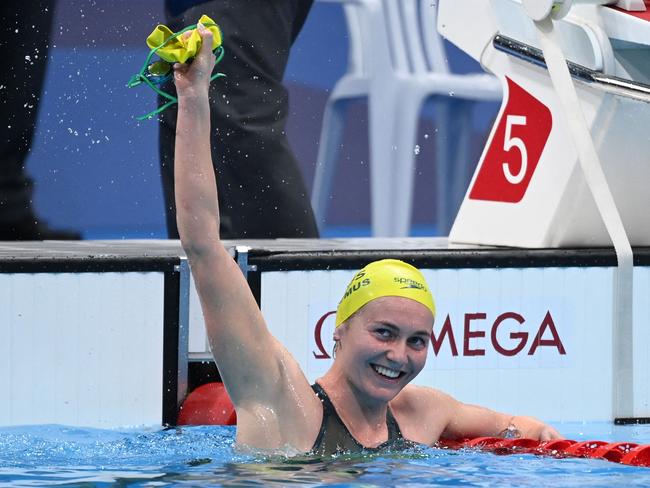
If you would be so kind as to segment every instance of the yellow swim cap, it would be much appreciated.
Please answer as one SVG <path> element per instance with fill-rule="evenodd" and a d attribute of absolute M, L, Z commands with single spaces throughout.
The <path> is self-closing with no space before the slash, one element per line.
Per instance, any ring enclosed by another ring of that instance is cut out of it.
<path fill-rule="evenodd" d="M 196 56 L 200 50 L 202 41 L 197 29 L 192 29 L 191 34 L 186 38 L 183 36 L 174 37 L 175 34 L 166 25 L 158 25 L 154 30 L 147 38 L 146 43 L 152 50 L 167 42 L 164 46 L 159 48 L 156 53 L 161 59 L 171 63 L 177 62 L 184 63 Z M 205 25 L 212 32 L 213 38 L 212 50 L 214 50 L 222 44 L 222 37 L 220 29 L 211 18 L 206 15 L 202 15 L 199 22 Z"/>
<path fill-rule="evenodd" d="M 418 269 L 402 261 L 393 259 L 385 259 L 370 263 L 356 274 L 348 286 L 338 306 L 335 324 L 337 328 L 354 313 L 366 304 L 374 299 L 386 296 L 394 296 L 412 299 L 424 305 L 435 315 L 435 306 L 433 296 L 428 288 L 424 277 Z"/>

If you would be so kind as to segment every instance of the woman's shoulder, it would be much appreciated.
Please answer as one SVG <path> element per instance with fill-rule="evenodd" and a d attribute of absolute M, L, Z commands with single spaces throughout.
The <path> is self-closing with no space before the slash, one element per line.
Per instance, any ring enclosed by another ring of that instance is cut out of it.
<path fill-rule="evenodd" d="M 439 407 L 444 406 L 451 406 L 457 402 L 453 397 L 440 390 L 425 386 L 413 385 L 407 385 L 390 403 L 391 407 L 408 408 L 428 407 L 435 406 Z"/>
<path fill-rule="evenodd" d="M 416 385 L 407 385 L 390 403 L 390 407 L 394 412 L 398 412 L 402 415 L 411 416 L 424 419 L 434 415 L 437 419 L 446 418 L 452 415 L 459 402 L 448 394 L 440 390 L 429 387 Z"/>
<path fill-rule="evenodd" d="M 456 400 L 444 392 L 428 387 L 413 385 L 407 385 L 390 403 L 390 407 L 405 437 L 414 441 L 430 445 L 437 441 L 440 435 L 451 420 Z"/>

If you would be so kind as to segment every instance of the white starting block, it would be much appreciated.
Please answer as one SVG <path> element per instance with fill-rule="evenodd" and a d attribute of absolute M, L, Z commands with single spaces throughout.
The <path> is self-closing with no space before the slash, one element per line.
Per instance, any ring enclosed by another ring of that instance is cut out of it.
<path fill-rule="evenodd" d="M 442 35 L 480 62 L 484 68 L 503 80 L 504 101 L 450 234 L 451 242 L 528 247 L 580 247 L 611 246 L 612 242 L 578 160 L 578 154 L 558 95 L 549 78 L 533 19 L 536 13 L 542 17 L 544 7 L 552 9 L 563 50 L 568 61 L 583 112 L 608 185 L 631 245 L 650 246 L 650 228 L 646 212 L 650 205 L 650 191 L 645 187 L 650 179 L 650 136 L 650 85 L 650 14 L 642 1 L 608 2 L 549 1 L 493 0 L 441 0 L 437 25 Z"/>
<path fill-rule="evenodd" d="M 636 396 L 635 377 L 642 373 L 634 364 L 641 354 L 634 346 L 636 342 L 634 309 L 635 295 L 632 245 L 649 246 L 650 232 L 645 212 L 650 202 L 645 183 L 650 176 L 650 165 L 646 159 L 650 145 L 645 129 L 650 121 L 650 70 L 645 60 L 650 52 L 650 18 L 645 2 L 596 0 L 443 0 L 440 5 L 438 26 L 442 34 L 481 63 L 484 68 L 502 79 L 505 100 L 450 234 L 450 241 L 522 247 L 592 247 L 613 245 L 618 259 L 612 287 L 612 333 L 609 339 L 600 337 L 612 346 L 613 416 L 620 418 L 632 416 Z"/>

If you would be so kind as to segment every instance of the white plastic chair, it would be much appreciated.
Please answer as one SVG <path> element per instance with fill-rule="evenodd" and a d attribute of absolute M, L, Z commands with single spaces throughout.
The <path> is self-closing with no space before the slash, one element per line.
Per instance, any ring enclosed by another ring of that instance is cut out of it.
<path fill-rule="evenodd" d="M 321 226 L 324 222 L 343 133 L 346 109 L 351 99 L 368 98 L 370 157 L 371 211 L 372 232 L 374 236 L 407 236 L 410 230 L 415 168 L 415 146 L 420 112 L 425 99 L 438 94 L 443 97 L 438 103 L 438 141 L 446 142 L 436 144 L 438 227 L 444 233 L 452 226 L 449 205 L 452 194 L 456 204 L 461 202 L 473 167 L 467 156 L 471 116 L 466 104 L 458 104 L 457 100 L 501 100 L 501 87 L 497 79 L 487 74 L 460 75 L 451 73 L 447 64 L 443 42 L 436 29 L 437 5 L 430 0 L 319 0 L 343 4 L 349 35 L 349 59 L 347 72 L 336 84 L 325 107 L 318 158 L 313 186 L 312 203 L 317 220 Z"/>

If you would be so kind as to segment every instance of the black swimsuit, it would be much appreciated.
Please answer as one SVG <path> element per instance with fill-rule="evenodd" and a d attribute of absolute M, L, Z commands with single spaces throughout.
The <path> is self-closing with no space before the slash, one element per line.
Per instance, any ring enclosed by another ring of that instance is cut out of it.
<path fill-rule="evenodd" d="M 321 455 L 328 455 L 346 453 L 355 453 L 363 451 L 370 452 L 391 449 L 403 449 L 413 444 L 404 439 L 399 427 L 389 407 L 387 411 L 386 421 L 388 429 L 388 440 L 379 446 L 371 448 L 363 446 L 352 435 L 341 419 L 324 389 L 316 383 L 311 387 L 322 402 L 323 408 L 323 417 L 320 430 L 310 453 Z"/>

